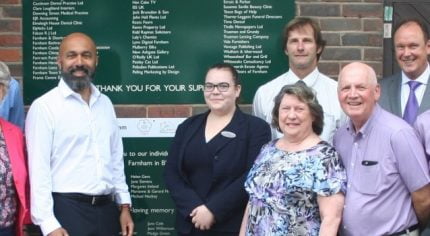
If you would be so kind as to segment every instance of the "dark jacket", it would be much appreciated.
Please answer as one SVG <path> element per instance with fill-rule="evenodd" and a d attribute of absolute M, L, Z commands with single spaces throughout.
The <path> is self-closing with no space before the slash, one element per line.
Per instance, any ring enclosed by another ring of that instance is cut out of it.
<path fill-rule="evenodd" d="M 230 131 L 236 135 L 234 138 L 230 137 L 222 137 L 220 145 L 213 158 L 212 168 L 212 172 L 201 178 L 193 178 L 193 183 L 183 168 L 184 153 L 190 140 L 203 125 L 209 112 L 197 115 L 189 118 L 179 125 L 170 148 L 164 173 L 164 177 L 166 185 L 177 208 L 176 217 L 176 223 L 177 231 L 181 233 L 189 233 L 193 225 L 189 216 L 192 210 L 198 206 L 204 204 L 214 214 L 216 222 L 212 227 L 210 231 L 217 232 L 238 232 L 240 227 L 245 207 L 248 200 L 248 196 L 244 188 L 244 182 L 250 169 L 262 146 L 270 140 L 270 129 L 268 124 L 261 119 L 244 113 L 237 108 L 228 129 L 222 131 Z M 213 180 L 210 182 L 206 181 L 209 179 Z"/>
<path fill-rule="evenodd" d="M 402 76 L 401 72 L 400 72 L 393 75 L 383 79 L 379 81 L 381 88 L 381 96 L 378 103 L 386 110 L 402 118 L 401 101 L 401 88 Z M 428 84 L 424 93 L 422 101 L 417 114 L 420 114 L 429 109 L 430 109 L 430 89 Z"/>

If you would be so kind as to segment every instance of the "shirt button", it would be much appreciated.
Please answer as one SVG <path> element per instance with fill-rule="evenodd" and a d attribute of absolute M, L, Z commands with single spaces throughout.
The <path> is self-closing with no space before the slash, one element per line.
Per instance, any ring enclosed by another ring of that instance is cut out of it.
<path fill-rule="evenodd" d="M 349 188 L 352 186 L 349 184 L 346 186 Z"/>
<path fill-rule="evenodd" d="M 351 163 L 351 166 L 354 166 L 354 163 Z"/>
<path fill-rule="evenodd" d="M 217 160 L 220 158 L 218 156 L 214 156 L 214 159 Z"/>

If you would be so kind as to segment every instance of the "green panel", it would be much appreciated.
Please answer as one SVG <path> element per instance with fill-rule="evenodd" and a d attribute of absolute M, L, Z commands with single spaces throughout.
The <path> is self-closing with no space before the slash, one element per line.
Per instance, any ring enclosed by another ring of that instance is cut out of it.
<path fill-rule="evenodd" d="M 294 1 L 286 0 L 211 0 L 207 1 L 195 0 L 90 0 L 85 1 L 67 0 L 23 0 L 24 68 L 24 87 L 25 103 L 29 104 L 36 98 L 57 84 L 58 72 L 55 62 L 59 43 L 64 35 L 77 31 L 84 32 L 93 37 L 97 44 L 100 59 L 94 83 L 117 104 L 203 104 L 202 86 L 206 69 L 216 62 L 231 62 L 240 70 L 243 84 L 242 102 L 250 104 L 258 86 L 287 70 L 287 61 L 281 49 L 281 33 L 284 24 L 294 16 Z"/>
<path fill-rule="evenodd" d="M 139 236 L 148 235 L 176 235 L 174 228 L 175 214 L 174 216 L 175 209 L 174 205 L 164 185 L 162 174 L 171 138 L 124 138 L 124 156 L 127 180 L 132 198 L 133 205 L 132 209 L 135 226 L 135 231 Z"/>

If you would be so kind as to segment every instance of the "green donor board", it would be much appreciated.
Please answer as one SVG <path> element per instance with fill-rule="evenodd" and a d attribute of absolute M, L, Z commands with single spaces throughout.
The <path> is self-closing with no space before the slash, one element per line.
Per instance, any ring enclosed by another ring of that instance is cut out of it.
<path fill-rule="evenodd" d="M 93 37 L 98 46 L 99 62 L 94 83 L 117 104 L 196 104 L 203 103 L 202 92 L 204 75 L 208 67 L 217 62 L 225 62 L 233 64 L 240 73 L 243 85 L 242 102 L 250 104 L 258 86 L 280 74 L 287 69 L 287 61 L 282 51 L 281 38 L 283 25 L 294 16 L 294 1 L 282 0 L 156 0 L 23 0 L 24 68 L 24 83 L 25 103 L 30 104 L 34 99 L 58 84 L 58 71 L 56 60 L 59 44 L 63 36 L 77 31 L 86 33 Z"/>

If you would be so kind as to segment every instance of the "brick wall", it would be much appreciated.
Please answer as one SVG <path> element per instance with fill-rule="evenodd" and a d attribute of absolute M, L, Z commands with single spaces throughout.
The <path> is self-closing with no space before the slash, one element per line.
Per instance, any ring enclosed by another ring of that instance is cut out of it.
<path fill-rule="evenodd" d="M 358 60 L 366 62 L 376 70 L 378 75 L 382 76 L 382 34 L 383 0 L 296 0 L 296 16 L 308 16 L 316 19 L 320 23 L 324 37 L 327 41 L 327 46 L 320 60 L 320 70 L 331 77 L 336 78 L 342 66 L 349 62 Z M 21 0 L 0 0 L 0 59 L 8 64 L 12 73 L 17 79 L 21 80 L 23 72 L 22 65 L 22 11 Z M 127 105 L 115 106 L 119 117 L 186 117 L 204 111 L 205 107 L 201 105 Z M 243 105 L 243 110 L 250 112 L 250 105 Z"/>
<path fill-rule="evenodd" d="M 322 72 L 333 78 L 336 78 L 341 68 L 346 64 L 353 61 L 362 61 L 372 66 L 380 78 L 382 75 L 382 63 L 383 25 L 383 0 L 296 0 L 296 15 L 303 16 L 309 16 L 319 21 L 323 33 L 323 37 L 327 40 L 327 46 L 321 57 L 319 67 Z"/>

